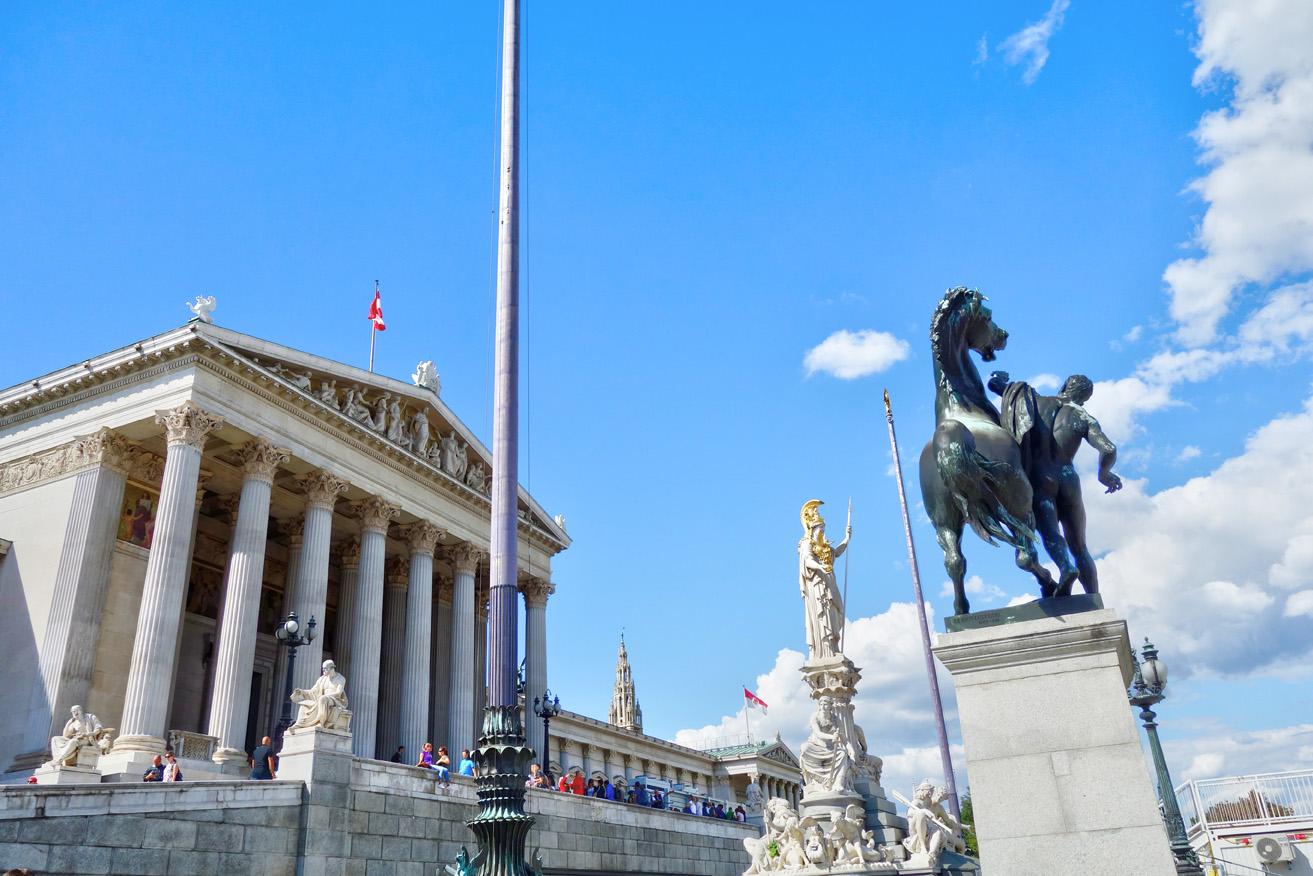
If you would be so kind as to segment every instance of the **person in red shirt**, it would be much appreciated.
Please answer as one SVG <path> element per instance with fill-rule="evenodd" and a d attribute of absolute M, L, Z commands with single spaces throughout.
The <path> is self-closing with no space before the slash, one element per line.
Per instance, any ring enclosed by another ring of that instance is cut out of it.
<path fill-rule="evenodd" d="M 582 796 L 585 792 L 585 781 L 581 770 L 576 770 L 572 779 L 571 788 L 572 793 Z"/>
<path fill-rule="evenodd" d="M 563 773 L 558 783 L 558 791 L 563 792 L 569 792 L 571 788 L 568 776 Z"/>

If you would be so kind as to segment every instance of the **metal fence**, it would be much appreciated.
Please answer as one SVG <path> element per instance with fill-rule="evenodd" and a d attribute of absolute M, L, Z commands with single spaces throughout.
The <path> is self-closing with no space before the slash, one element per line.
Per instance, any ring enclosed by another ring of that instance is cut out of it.
<path fill-rule="evenodd" d="M 1176 789 L 1187 831 L 1191 837 L 1211 828 L 1239 826 L 1281 825 L 1313 818 L 1313 769 L 1185 782 Z"/>

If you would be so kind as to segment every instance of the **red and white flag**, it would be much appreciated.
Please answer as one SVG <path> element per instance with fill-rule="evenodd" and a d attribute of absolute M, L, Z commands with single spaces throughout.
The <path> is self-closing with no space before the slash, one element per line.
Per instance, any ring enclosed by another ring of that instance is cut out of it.
<path fill-rule="evenodd" d="M 372 301 L 369 312 L 368 319 L 372 321 L 374 329 L 378 331 L 386 330 L 381 305 L 381 294 L 377 289 L 375 297 Z"/>
<path fill-rule="evenodd" d="M 767 712 L 767 703 L 745 687 L 743 691 L 744 695 L 745 705 L 747 708 L 759 710 L 765 715 Z"/>

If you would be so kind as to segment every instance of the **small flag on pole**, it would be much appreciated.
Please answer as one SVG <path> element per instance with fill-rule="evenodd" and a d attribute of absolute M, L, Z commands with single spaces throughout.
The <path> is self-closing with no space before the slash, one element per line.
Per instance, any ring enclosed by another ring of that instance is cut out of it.
<path fill-rule="evenodd" d="M 746 708 L 760 710 L 763 714 L 767 714 L 767 703 L 745 687 L 743 691 Z"/>
<path fill-rule="evenodd" d="M 371 304 L 369 312 L 368 319 L 372 321 L 374 329 L 380 331 L 386 330 L 381 305 L 381 292 L 376 289 L 375 296 Z"/>

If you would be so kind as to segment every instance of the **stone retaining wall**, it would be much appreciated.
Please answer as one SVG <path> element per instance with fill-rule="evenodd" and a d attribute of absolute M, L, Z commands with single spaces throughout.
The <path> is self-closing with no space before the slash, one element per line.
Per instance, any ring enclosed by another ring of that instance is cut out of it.
<path fill-rule="evenodd" d="M 283 876 L 432 876 L 463 847 L 478 848 L 465 823 L 477 813 L 473 781 L 455 776 L 449 789 L 438 788 L 430 771 L 376 761 L 350 759 L 349 778 L 339 773 L 339 781 L 189 782 L 172 785 L 112 784 L 65 786 L 12 786 L 0 788 L 0 868 L 27 867 L 39 874 L 134 874 L 138 876 L 238 876 L 243 873 Z M 549 873 L 645 873 L 678 876 L 739 876 L 749 863 L 741 839 L 758 834 L 754 827 L 553 792 L 529 791 L 526 807 L 537 819 L 529 838 L 529 852 L 538 847 Z"/>

